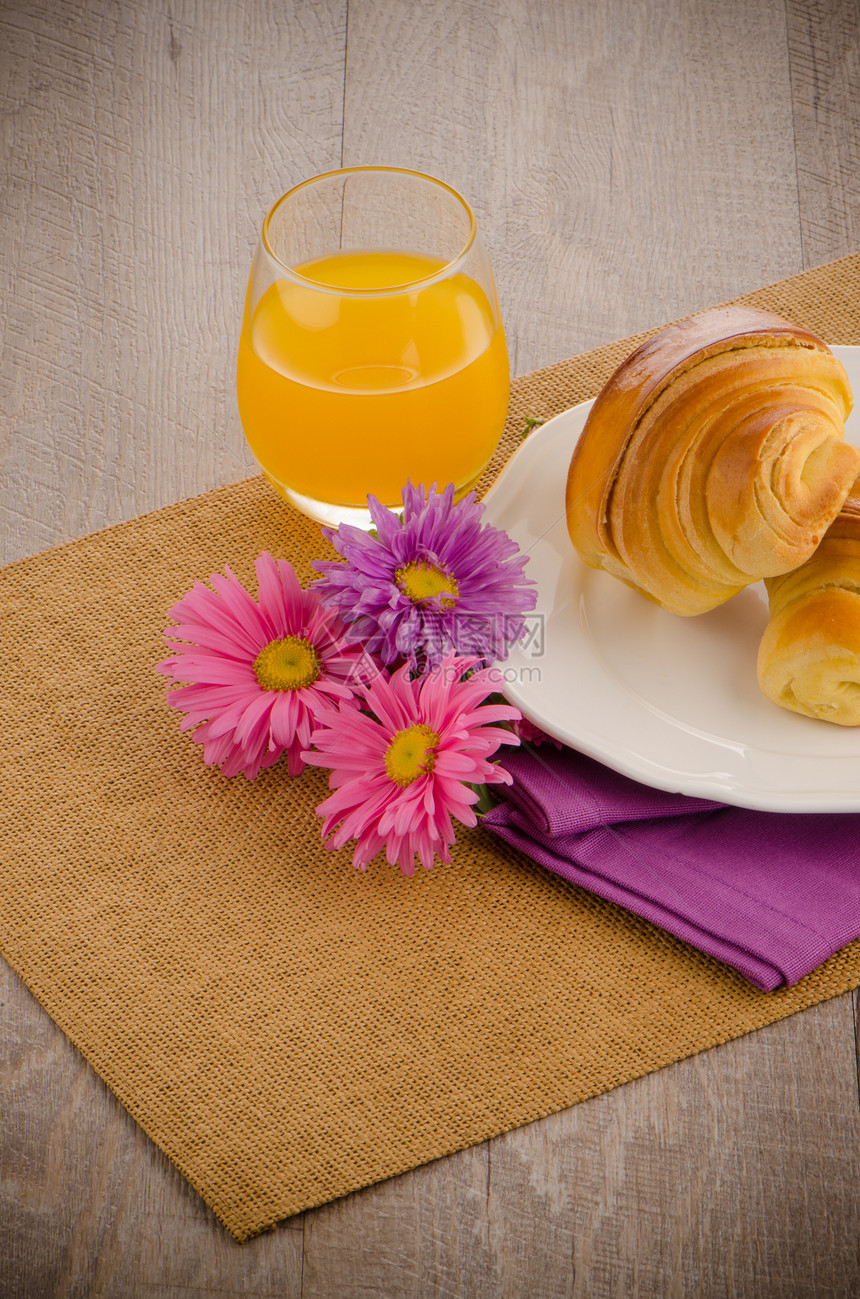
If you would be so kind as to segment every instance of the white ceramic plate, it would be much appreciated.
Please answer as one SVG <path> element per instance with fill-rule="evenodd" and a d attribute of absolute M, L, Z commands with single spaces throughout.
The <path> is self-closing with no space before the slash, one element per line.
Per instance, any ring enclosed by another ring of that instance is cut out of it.
<path fill-rule="evenodd" d="M 565 520 L 564 496 L 570 457 L 592 403 L 585 403 L 561 414 L 532 432 L 488 493 L 485 519 L 508 532 L 530 558 L 527 572 L 538 584 L 538 604 L 526 639 L 503 665 L 508 699 L 547 733 L 639 781 L 659 788 L 769 811 L 860 811 L 860 728 L 844 728 L 783 711 L 761 694 L 756 675 L 757 648 L 768 618 L 764 583 L 750 587 L 716 610 L 689 619 L 664 612 L 608 575 L 584 566 L 571 546 Z M 860 407 L 860 348 L 835 348 L 846 369 Z M 846 438 L 860 446 L 860 410 L 855 410 L 846 427 Z"/>

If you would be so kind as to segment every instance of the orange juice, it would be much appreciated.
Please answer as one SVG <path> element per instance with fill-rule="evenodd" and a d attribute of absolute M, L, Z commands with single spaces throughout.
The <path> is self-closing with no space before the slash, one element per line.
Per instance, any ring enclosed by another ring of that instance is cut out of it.
<path fill-rule="evenodd" d="M 405 482 L 455 486 L 461 494 L 472 486 L 494 451 L 504 425 L 509 389 L 508 361 L 503 332 L 484 291 L 464 273 L 435 276 L 445 263 L 419 254 L 374 251 L 338 253 L 296 267 L 297 278 L 280 278 L 265 291 L 251 314 L 249 293 L 240 341 L 237 378 L 239 407 L 245 434 L 256 459 L 276 488 L 319 501 L 363 507 L 370 492 L 388 505 L 399 503 Z"/>

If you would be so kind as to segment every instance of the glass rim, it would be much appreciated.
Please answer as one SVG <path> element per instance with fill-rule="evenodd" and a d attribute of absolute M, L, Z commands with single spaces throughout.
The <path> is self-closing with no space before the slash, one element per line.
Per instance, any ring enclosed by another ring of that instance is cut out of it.
<path fill-rule="evenodd" d="M 301 182 L 280 196 L 265 214 L 262 225 L 261 242 L 264 249 L 286 276 L 298 283 L 318 291 L 339 296 L 372 297 L 385 297 L 428 285 L 445 278 L 456 272 L 471 252 L 477 238 L 477 223 L 473 210 L 465 198 L 450 185 L 436 177 L 407 168 L 376 165 L 366 165 L 344 168 L 337 168 Z M 283 261 L 273 249 L 269 241 L 269 225 L 281 205 L 301 191 L 322 181 L 341 176 L 345 177 L 365 173 L 388 174 L 415 178 L 429 183 L 449 193 L 463 209 L 469 221 L 469 229 L 465 242 L 457 255 L 431 274 L 412 280 L 381 288 L 372 288 L 326 285 L 305 276 Z"/>

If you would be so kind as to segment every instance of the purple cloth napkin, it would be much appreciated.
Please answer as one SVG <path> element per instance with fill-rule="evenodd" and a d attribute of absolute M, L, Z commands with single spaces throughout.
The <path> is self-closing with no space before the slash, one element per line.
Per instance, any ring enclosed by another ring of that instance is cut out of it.
<path fill-rule="evenodd" d="M 748 810 L 646 787 L 570 749 L 559 751 L 545 745 L 506 753 L 502 761 L 515 781 L 504 793 L 507 801 L 490 810 L 482 820 L 486 828 L 551 871 L 623 907 L 739 971 L 752 984 L 766 991 L 795 983 L 860 934 L 860 818 L 855 814 L 783 814 Z"/>

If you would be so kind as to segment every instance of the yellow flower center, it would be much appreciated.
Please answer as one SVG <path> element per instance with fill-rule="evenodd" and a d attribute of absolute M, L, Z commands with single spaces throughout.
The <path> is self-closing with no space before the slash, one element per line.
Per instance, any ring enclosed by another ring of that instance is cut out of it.
<path fill-rule="evenodd" d="M 421 775 L 429 773 L 433 768 L 435 749 L 439 742 L 439 736 L 425 724 L 416 724 L 411 727 L 397 732 L 394 736 L 385 754 L 385 764 L 387 772 L 392 781 L 404 789 Z"/>
<path fill-rule="evenodd" d="M 443 608 L 453 608 L 458 596 L 458 585 L 453 576 L 424 561 L 414 561 L 396 570 L 395 579 L 400 590 L 415 604 L 442 595 L 446 597 L 440 602 Z"/>
<path fill-rule="evenodd" d="M 306 639 L 292 636 L 269 642 L 260 652 L 254 662 L 253 667 L 259 683 L 264 690 L 275 691 L 297 690 L 312 684 L 320 676 L 320 662 L 313 644 Z"/>

